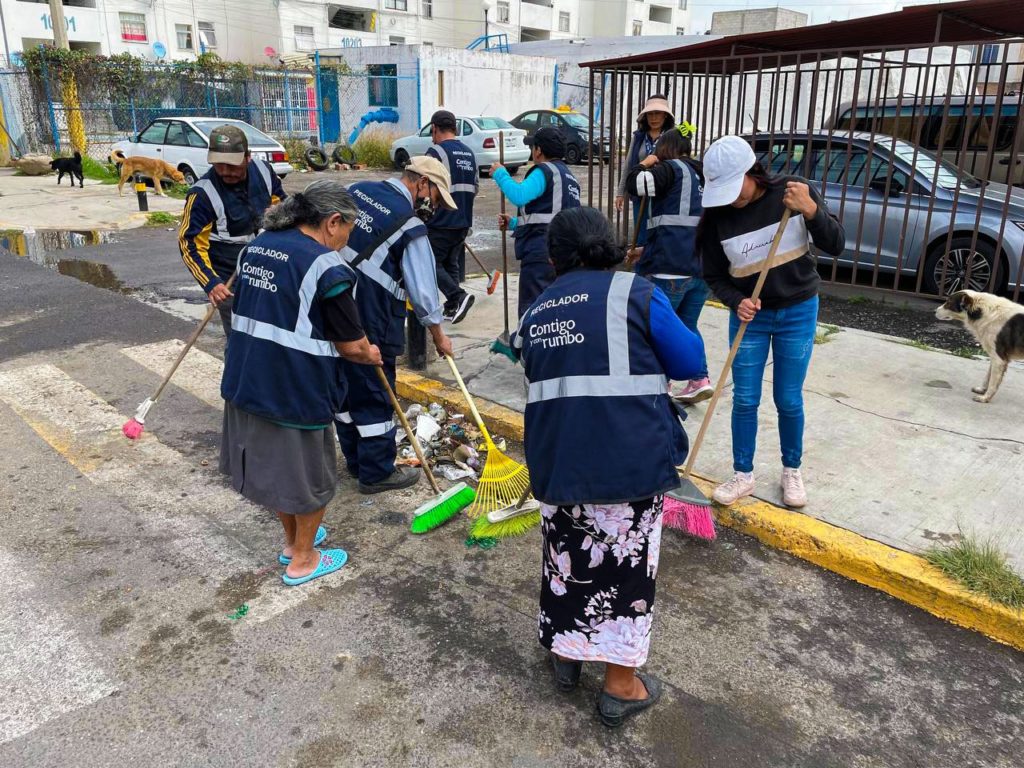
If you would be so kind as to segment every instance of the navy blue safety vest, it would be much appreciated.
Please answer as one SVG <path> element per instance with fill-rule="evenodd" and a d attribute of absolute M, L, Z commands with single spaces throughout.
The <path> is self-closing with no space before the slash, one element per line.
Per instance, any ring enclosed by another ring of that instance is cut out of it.
<path fill-rule="evenodd" d="M 668 397 L 668 381 L 650 343 L 649 316 L 653 283 L 627 272 L 576 270 L 559 277 L 526 312 L 513 342 L 520 352 L 529 385 L 525 417 L 525 450 L 534 495 L 547 504 L 618 503 L 652 497 L 679 486 L 675 466 L 684 463 L 688 442 Z"/>
<path fill-rule="evenodd" d="M 680 159 L 667 161 L 676 174 L 673 184 L 667 195 L 649 200 L 649 218 L 647 226 L 647 242 L 635 272 L 641 275 L 668 274 L 690 276 L 700 276 L 701 268 L 696 246 L 696 234 L 702 211 L 700 177 L 690 166 Z"/>
<path fill-rule="evenodd" d="M 448 170 L 451 178 L 450 191 L 458 209 L 453 211 L 440 207 L 428 222 L 428 229 L 463 229 L 471 227 L 473 222 L 473 201 L 478 189 L 478 175 L 476 158 L 471 149 L 457 139 L 448 139 L 427 149 L 427 155 L 437 158 Z"/>
<path fill-rule="evenodd" d="M 239 256 L 241 247 L 253 240 L 260 228 L 264 213 L 271 204 L 273 192 L 271 167 L 263 160 L 251 159 L 247 167 L 246 195 L 222 195 L 221 188 L 227 188 L 213 167 L 193 185 L 192 189 L 201 189 L 205 194 L 215 214 L 215 225 L 209 234 L 209 249 L 212 262 L 224 267 L 235 265 Z"/>
<path fill-rule="evenodd" d="M 548 262 L 547 237 L 548 225 L 557 213 L 564 209 L 580 207 L 581 200 L 579 183 L 562 160 L 556 160 L 534 165 L 527 174 L 539 172 L 545 176 L 545 189 L 541 196 L 525 205 L 519 212 L 516 228 L 513 232 L 516 258 L 523 262 Z"/>
<path fill-rule="evenodd" d="M 352 264 L 357 256 L 372 246 L 372 254 L 353 267 L 359 274 L 355 296 L 364 330 L 370 342 L 377 345 L 384 357 L 396 357 L 403 353 L 407 295 L 403 283 L 401 263 L 407 244 L 413 239 L 426 236 L 427 230 L 423 222 L 414 216 L 412 204 L 402 191 L 389 181 L 355 183 L 348 188 L 361 211 L 346 247 L 341 252 L 347 263 Z M 399 221 L 405 222 L 389 236 L 384 236 Z"/>
<path fill-rule="evenodd" d="M 264 418 L 308 426 L 329 425 L 340 408 L 345 392 L 339 375 L 338 356 L 333 343 L 326 340 L 318 301 L 342 281 L 354 286 L 357 278 L 337 251 L 332 251 L 296 229 L 263 232 L 244 249 L 234 289 L 231 342 L 227 347 L 221 390 L 222 397 L 242 410 Z"/>

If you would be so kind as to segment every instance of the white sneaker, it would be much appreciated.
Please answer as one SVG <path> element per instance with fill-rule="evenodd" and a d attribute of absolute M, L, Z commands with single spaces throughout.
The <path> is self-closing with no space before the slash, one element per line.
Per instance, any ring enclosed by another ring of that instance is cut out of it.
<path fill-rule="evenodd" d="M 741 498 L 750 495 L 755 488 L 755 480 L 752 473 L 744 472 L 736 472 L 730 480 L 717 487 L 713 494 L 714 500 L 723 505 L 731 505 Z"/>
<path fill-rule="evenodd" d="M 789 468 L 784 468 L 781 481 L 784 504 L 789 507 L 798 508 L 804 507 L 807 503 L 807 495 L 799 469 Z"/>

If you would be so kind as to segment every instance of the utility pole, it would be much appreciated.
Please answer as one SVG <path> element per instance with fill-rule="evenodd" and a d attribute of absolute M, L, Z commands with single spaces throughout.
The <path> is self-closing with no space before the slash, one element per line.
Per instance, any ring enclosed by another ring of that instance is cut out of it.
<path fill-rule="evenodd" d="M 63 5 L 61 0 L 48 0 L 53 31 L 54 39 L 54 47 L 66 50 L 70 50 L 68 39 Z"/>

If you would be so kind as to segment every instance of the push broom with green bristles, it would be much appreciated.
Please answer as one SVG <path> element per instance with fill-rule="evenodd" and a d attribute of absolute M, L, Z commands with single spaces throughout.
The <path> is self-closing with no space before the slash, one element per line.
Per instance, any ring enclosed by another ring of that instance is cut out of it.
<path fill-rule="evenodd" d="M 446 355 L 446 360 L 469 406 L 476 423 L 484 438 L 487 456 L 478 484 L 476 498 L 468 513 L 475 523 L 470 534 L 476 538 L 504 538 L 522 534 L 540 522 L 539 505 L 524 504 L 529 492 L 530 482 L 527 468 L 504 454 L 496 446 L 452 358 Z"/>
<path fill-rule="evenodd" d="M 380 381 L 388 394 L 395 412 L 408 436 L 425 474 L 434 492 L 437 496 L 420 505 L 414 512 L 410 530 L 415 534 L 426 533 L 440 526 L 454 517 L 473 502 L 475 495 L 473 488 L 461 482 L 442 492 L 424 455 L 418 439 L 412 429 L 382 368 L 377 365 L 376 370 Z"/>

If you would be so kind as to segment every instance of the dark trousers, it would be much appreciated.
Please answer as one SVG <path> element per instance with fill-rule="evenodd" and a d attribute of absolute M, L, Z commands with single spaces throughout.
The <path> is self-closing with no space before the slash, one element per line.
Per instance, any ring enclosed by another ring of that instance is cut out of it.
<path fill-rule="evenodd" d="M 445 311 L 454 310 L 467 293 L 459 286 L 464 277 L 465 249 L 464 244 L 469 229 L 428 229 L 428 238 L 437 264 L 437 281 L 439 289 L 446 299 L 444 306 Z"/>
<path fill-rule="evenodd" d="M 342 412 L 337 415 L 335 423 L 339 440 L 349 471 L 364 484 L 378 483 L 391 475 L 394 470 L 397 451 L 395 440 L 396 418 L 388 395 L 381 385 L 373 367 L 341 360 L 340 364 L 347 382 L 347 393 Z M 384 371 L 393 389 L 395 385 L 396 360 L 392 357 L 384 357 Z"/>
<path fill-rule="evenodd" d="M 518 296 L 518 318 L 521 319 L 525 313 L 541 294 L 555 279 L 554 267 L 548 262 L 531 261 L 529 262 L 521 262 L 520 266 Z"/>

